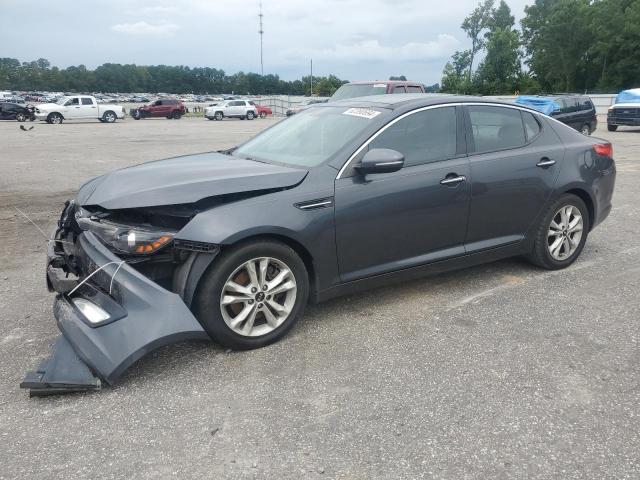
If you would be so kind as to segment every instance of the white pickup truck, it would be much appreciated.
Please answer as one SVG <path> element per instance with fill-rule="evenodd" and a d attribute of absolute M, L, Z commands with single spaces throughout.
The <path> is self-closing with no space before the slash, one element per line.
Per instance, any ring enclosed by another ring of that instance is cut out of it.
<path fill-rule="evenodd" d="M 60 124 L 65 120 L 88 119 L 97 119 L 104 123 L 112 123 L 118 119 L 123 119 L 125 115 L 124 107 L 118 105 L 108 104 L 98 104 L 96 100 L 93 96 L 81 95 L 75 96 L 66 96 L 61 98 L 55 103 L 47 103 L 35 105 L 35 115 L 37 119 L 44 120 L 49 123 Z"/>

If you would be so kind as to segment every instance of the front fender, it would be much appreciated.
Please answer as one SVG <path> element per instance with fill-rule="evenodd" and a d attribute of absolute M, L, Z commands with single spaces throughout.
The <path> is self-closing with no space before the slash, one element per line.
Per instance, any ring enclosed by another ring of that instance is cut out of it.
<path fill-rule="evenodd" d="M 314 287 L 320 290 L 338 281 L 338 274 L 335 239 L 333 202 L 321 208 L 304 210 L 295 205 L 321 198 L 333 198 L 333 189 L 304 193 L 298 192 L 279 192 L 214 208 L 196 215 L 176 236 L 176 240 L 184 240 L 220 245 L 222 255 L 225 247 L 250 238 L 261 237 L 275 237 L 304 250 L 301 254 L 307 255 L 312 264 Z"/>

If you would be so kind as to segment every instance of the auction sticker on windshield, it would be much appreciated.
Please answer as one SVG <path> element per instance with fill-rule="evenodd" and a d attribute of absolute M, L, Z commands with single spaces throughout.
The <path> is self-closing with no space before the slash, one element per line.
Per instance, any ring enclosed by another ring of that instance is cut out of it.
<path fill-rule="evenodd" d="M 362 108 L 350 108 L 343 113 L 344 115 L 348 115 L 371 119 L 375 117 L 381 113 L 381 112 L 370 109 Z"/>

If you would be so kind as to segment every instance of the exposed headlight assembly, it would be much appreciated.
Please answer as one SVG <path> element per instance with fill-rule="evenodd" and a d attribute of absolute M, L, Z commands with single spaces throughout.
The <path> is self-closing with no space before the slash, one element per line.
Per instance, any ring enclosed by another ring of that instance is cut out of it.
<path fill-rule="evenodd" d="M 176 232 L 164 229 L 144 228 L 112 223 L 104 220 L 96 220 L 85 217 L 81 217 L 76 219 L 80 227 L 84 230 L 90 231 L 99 237 L 103 242 L 117 250 L 124 253 L 136 255 L 146 255 L 156 252 L 171 243 Z"/>

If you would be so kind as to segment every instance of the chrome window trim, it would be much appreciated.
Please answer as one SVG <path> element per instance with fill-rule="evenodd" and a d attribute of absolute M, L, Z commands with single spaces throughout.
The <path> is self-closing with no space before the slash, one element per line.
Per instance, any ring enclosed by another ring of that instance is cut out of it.
<path fill-rule="evenodd" d="M 486 102 L 456 102 L 454 103 L 447 103 L 425 106 L 405 113 L 396 118 L 381 128 L 365 141 L 347 160 L 340 169 L 335 179 L 336 180 L 341 179 L 344 172 L 349 166 L 353 159 L 361 153 L 363 149 L 367 147 L 371 142 L 387 129 L 397 122 L 406 117 L 426 110 L 448 107 L 467 106 L 489 106 L 515 109 L 516 110 L 529 112 L 534 114 L 540 114 L 540 112 L 530 108 L 507 104 Z M 555 121 L 565 126 L 568 126 L 557 120 Z M 552 117 L 548 117 L 554 120 Z"/>

